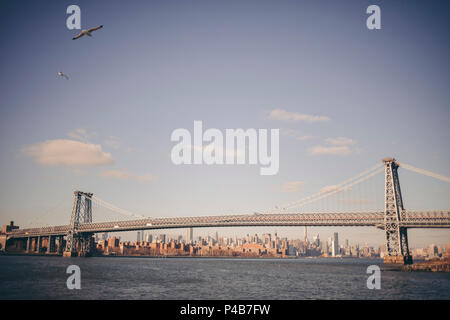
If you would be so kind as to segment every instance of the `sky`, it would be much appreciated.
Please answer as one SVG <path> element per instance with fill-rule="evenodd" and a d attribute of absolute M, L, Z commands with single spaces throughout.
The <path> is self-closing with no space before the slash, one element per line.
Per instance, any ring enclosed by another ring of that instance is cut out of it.
<path fill-rule="evenodd" d="M 297 200 L 356 175 L 378 163 L 385 157 L 394 157 L 402 162 L 449 177 L 450 64 L 448 1 L 363 1 L 357 0 L 329 1 L 248 0 L 168 1 L 0 1 L 0 26 L 2 30 L 0 57 L 0 224 L 13 220 L 20 227 L 69 224 L 74 190 L 87 191 L 121 208 L 150 217 L 194 216 L 254 212 Z M 259 165 L 173 165 L 170 155 L 175 143 L 169 138 L 175 129 L 184 128 L 192 132 L 195 120 L 202 121 L 204 129 L 280 129 L 280 166 L 277 175 L 261 176 Z M 405 209 L 450 209 L 449 184 L 399 168 Z M 336 231 L 351 242 L 383 244 L 383 232 L 374 228 L 311 228 L 311 234 L 319 233 L 323 240 Z M 303 237 L 303 227 L 287 228 L 226 228 L 217 230 L 220 235 L 230 236 L 269 232 L 292 238 Z M 450 242 L 449 230 L 410 230 L 409 242 L 413 247 Z M 81 28 L 105 26 L 88 37 L 71 40 L 79 31 L 66 28 L 66 8 L 74 3 L 81 8 Z M 381 30 L 368 30 L 366 8 L 373 3 L 381 7 Z M 94 207 L 94 221 L 118 216 Z M 382 174 L 375 187 L 378 199 L 383 193 Z M 195 235 L 214 234 L 216 229 L 195 229 Z M 57 76 L 59 70 L 68 75 L 69 80 Z M 372 205 L 382 210 L 382 200 Z M 169 234 L 186 233 L 168 230 Z"/>

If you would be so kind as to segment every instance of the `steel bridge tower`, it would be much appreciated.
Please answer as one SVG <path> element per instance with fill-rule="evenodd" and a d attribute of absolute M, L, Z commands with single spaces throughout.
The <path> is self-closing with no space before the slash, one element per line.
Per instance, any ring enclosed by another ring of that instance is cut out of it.
<path fill-rule="evenodd" d="M 74 191 L 74 201 L 70 224 L 70 229 L 66 237 L 66 245 L 64 255 L 66 257 L 77 256 L 75 255 L 85 256 L 91 254 L 93 243 L 92 233 L 78 233 L 77 229 L 80 223 L 92 223 L 92 203 L 91 199 L 94 193 L 88 193 L 76 190 L 78 191 Z"/>
<path fill-rule="evenodd" d="M 409 252 L 407 232 L 407 228 L 401 226 L 401 222 L 406 219 L 407 214 L 403 206 L 402 198 L 398 174 L 397 170 L 399 165 L 394 158 L 386 158 L 382 160 L 385 165 L 385 196 L 384 219 L 384 226 L 386 237 L 386 248 L 387 254 L 384 258 L 384 262 L 389 264 L 393 263 L 398 264 L 412 264 L 412 258 Z"/>

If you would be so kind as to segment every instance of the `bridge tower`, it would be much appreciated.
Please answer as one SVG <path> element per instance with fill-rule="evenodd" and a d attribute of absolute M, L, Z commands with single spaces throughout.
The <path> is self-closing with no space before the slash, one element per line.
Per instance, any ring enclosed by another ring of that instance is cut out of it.
<path fill-rule="evenodd" d="M 401 221 L 406 219 L 406 212 L 403 206 L 402 198 L 398 174 L 397 170 L 399 165 L 394 158 L 386 158 L 382 160 L 385 165 L 385 192 L 384 225 L 386 237 L 386 248 L 387 254 L 384 258 L 384 262 L 390 264 L 412 264 L 412 258 L 409 252 L 407 233 L 407 228 L 401 226 Z"/>
<path fill-rule="evenodd" d="M 76 190 L 78 191 L 74 191 L 74 201 L 70 224 L 70 229 L 67 235 L 65 251 L 63 256 L 68 257 L 76 256 L 77 252 L 81 256 L 85 256 L 91 253 L 93 242 L 91 233 L 78 233 L 77 229 L 80 223 L 92 223 L 92 203 L 91 199 L 94 193 L 88 193 Z"/>

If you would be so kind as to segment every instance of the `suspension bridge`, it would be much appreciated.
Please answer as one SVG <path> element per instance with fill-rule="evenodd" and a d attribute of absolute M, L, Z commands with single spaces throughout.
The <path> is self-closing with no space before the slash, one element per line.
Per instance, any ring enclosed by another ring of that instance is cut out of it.
<path fill-rule="evenodd" d="M 411 211 L 404 208 L 398 173 L 399 167 L 449 183 L 450 178 L 442 175 L 401 163 L 392 158 L 385 158 L 377 165 L 339 184 L 327 187 L 312 195 L 273 209 L 257 212 L 243 214 L 208 216 L 164 218 L 149 218 L 117 207 L 87 192 L 75 191 L 72 214 L 68 225 L 21 229 L 11 224 L 3 227 L 0 237 L 2 250 L 6 250 L 11 245 L 22 243 L 26 253 L 41 253 L 44 249 L 42 245 L 44 238 L 47 244 L 44 252 L 61 254 L 67 257 L 91 255 L 94 245 L 93 237 L 94 233 L 162 229 L 214 227 L 287 226 L 346 226 L 350 227 L 369 226 L 384 229 L 386 245 L 385 263 L 408 264 L 413 262 L 409 251 L 407 229 L 412 228 L 450 228 L 450 210 L 429 210 Z M 344 193 L 384 171 L 384 210 L 334 211 L 326 212 L 299 210 L 311 204 L 327 198 Z M 102 222 L 93 222 L 92 203 L 102 207 L 134 219 Z"/>

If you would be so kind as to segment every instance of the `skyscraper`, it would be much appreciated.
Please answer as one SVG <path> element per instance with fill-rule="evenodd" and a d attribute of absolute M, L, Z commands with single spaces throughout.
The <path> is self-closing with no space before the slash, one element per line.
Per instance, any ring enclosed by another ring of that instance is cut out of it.
<path fill-rule="evenodd" d="M 187 229 L 186 242 L 188 243 L 192 243 L 193 239 L 193 229 L 192 227 Z"/>
<path fill-rule="evenodd" d="M 332 256 L 334 257 L 340 254 L 339 250 L 338 235 L 338 234 L 339 233 L 335 232 L 334 235 L 332 242 Z"/>

